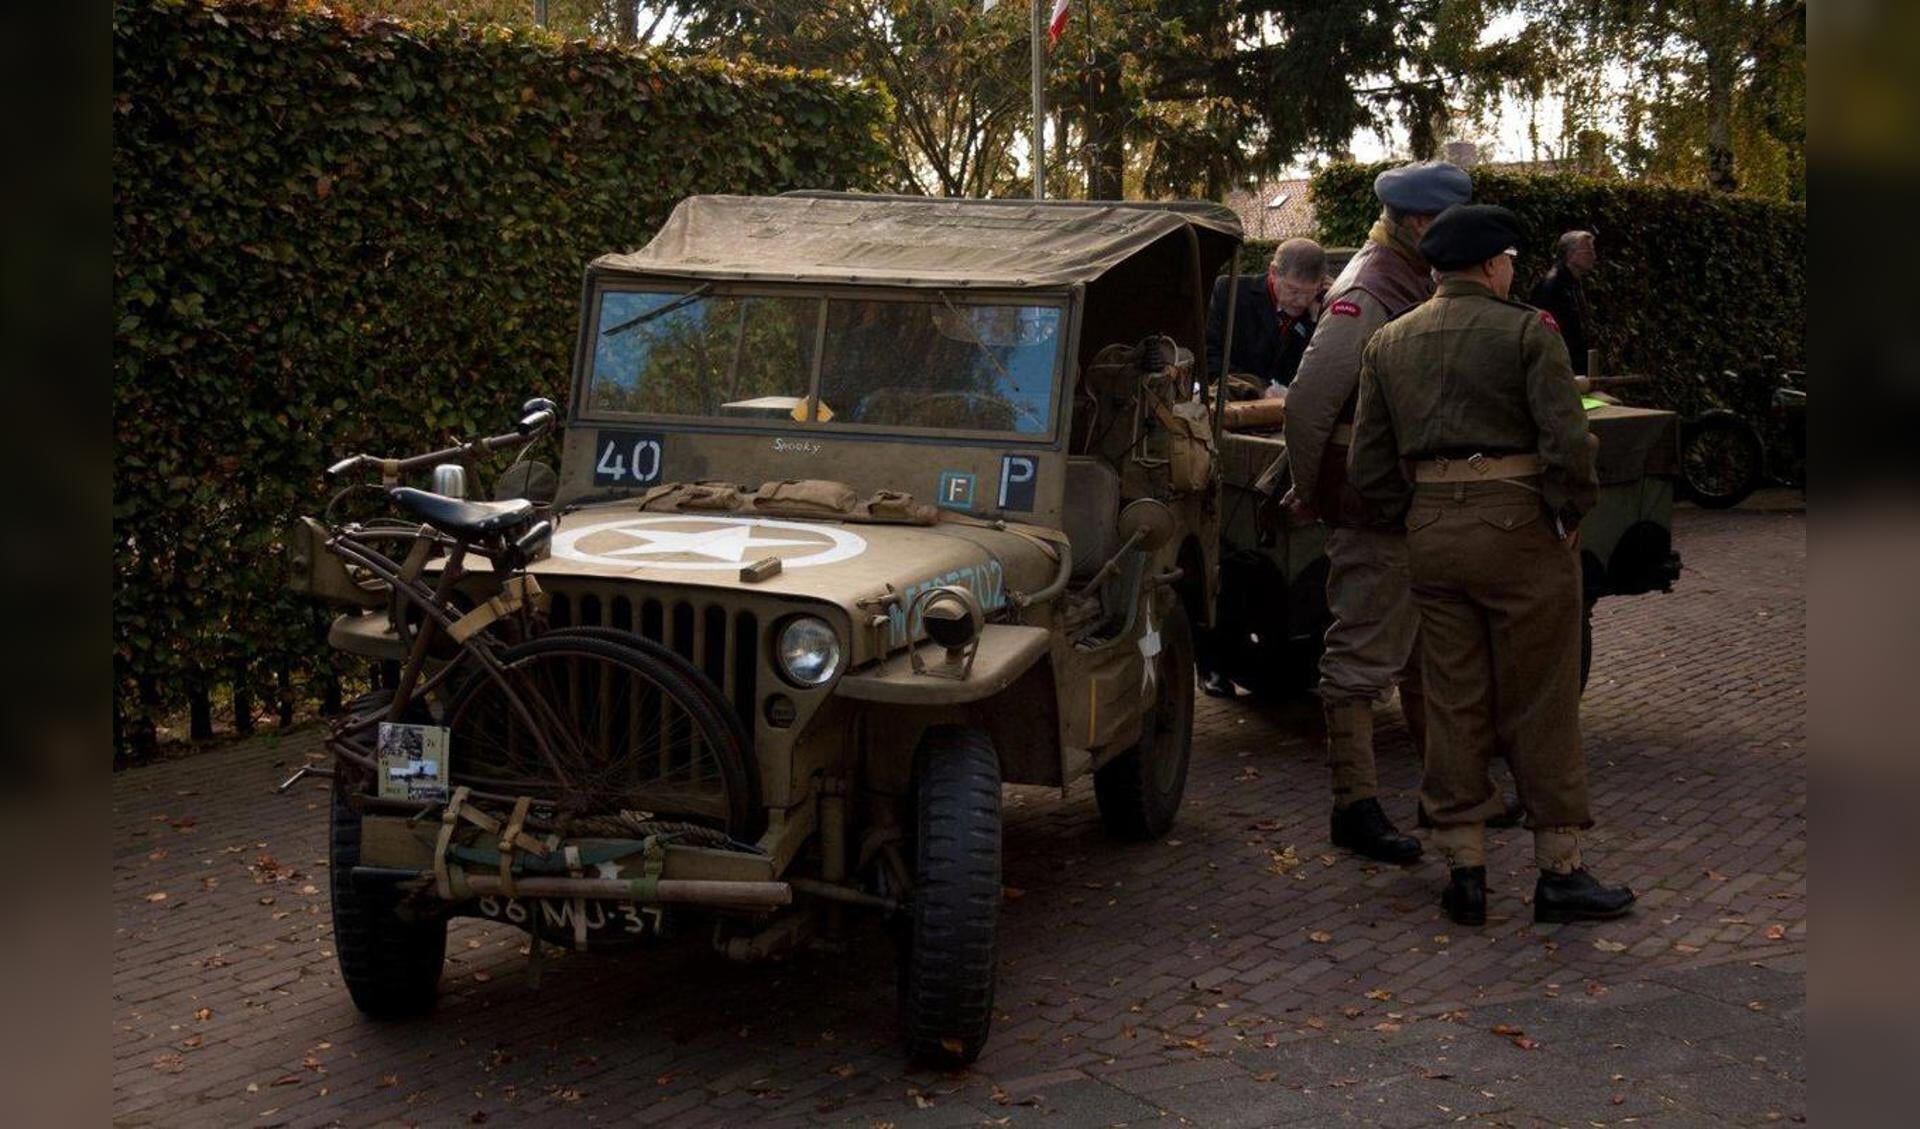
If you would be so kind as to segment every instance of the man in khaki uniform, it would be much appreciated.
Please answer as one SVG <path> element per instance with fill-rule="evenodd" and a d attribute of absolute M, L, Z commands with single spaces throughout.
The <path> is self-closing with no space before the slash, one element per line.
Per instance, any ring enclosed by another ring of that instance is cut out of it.
<path fill-rule="evenodd" d="M 1326 633 L 1319 691 L 1326 718 L 1333 798 L 1331 837 L 1334 844 L 1382 861 L 1410 864 L 1422 855 L 1419 841 L 1400 832 L 1378 802 L 1371 709 L 1400 683 L 1403 707 L 1412 727 L 1420 724 L 1418 677 L 1411 663 L 1418 621 L 1408 592 L 1404 541 L 1399 531 L 1362 527 L 1359 506 L 1345 479 L 1361 351 L 1377 328 L 1429 297 L 1434 287 L 1417 242 L 1438 213 L 1471 198 L 1469 174 L 1442 161 L 1390 169 L 1376 179 L 1374 189 L 1384 209 L 1364 245 L 1330 287 L 1319 323 L 1289 389 L 1285 432 L 1293 485 L 1288 504 L 1298 519 L 1317 518 L 1331 527 L 1326 549 L 1329 566 L 1326 595 L 1333 620 Z"/>
<path fill-rule="evenodd" d="M 1582 867 L 1578 832 L 1592 824 L 1578 725 L 1579 668 L 1582 604 L 1577 525 L 1598 497 L 1593 447 L 1565 348 L 1550 315 L 1508 298 L 1521 231 L 1518 219 L 1505 208 L 1466 204 L 1445 212 L 1422 237 L 1421 252 L 1442 277 L 1434 298 L 1376 332 L 1364 351 L 1349 475 L 1370 528 L 1405 529 L 1412 594 L 1417 605 L 1428 734 L 1422 803 L 1452 870 L 1442 904 L 1457 923 L 1485 923 L 1484 823 L 1504 806 L 1488 772 L 1498 746 L 1505 748 L 1535 840 L 1539 876 L 1534 902 L 1536 921 L 1605 920 L 1628 912 L 1635 897 L 1629 889 L 1604 887 Z"/>

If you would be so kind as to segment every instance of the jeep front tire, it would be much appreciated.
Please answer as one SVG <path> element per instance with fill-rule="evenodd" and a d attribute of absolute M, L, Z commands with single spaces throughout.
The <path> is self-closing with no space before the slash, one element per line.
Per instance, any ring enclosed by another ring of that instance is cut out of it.
<path fill-rule="evenodd" d="M 1002 820 L 1000 802 L 1001 779 L 996 750 L 984 731 L 945 724 L 926 730 L 917 749 L 914 832 L 915 886 L 907 916 L 900 977 L 901 1025 L 908 1055 L 916 1063 L 951 1069 L 973 1062 L 983 1049 L 991 1022 L 998 954 L 998 920 L 1001 901 Z"/>

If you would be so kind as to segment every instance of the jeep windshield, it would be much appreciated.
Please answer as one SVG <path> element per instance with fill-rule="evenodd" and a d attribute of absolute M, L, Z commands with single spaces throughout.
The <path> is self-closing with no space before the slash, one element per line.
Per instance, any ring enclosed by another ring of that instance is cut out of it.
<path fill-rule="evenodd" d="M 898 431 L 921 429 L 1044 438 L 1054 433 L 1058 373 L 1064 353 L 1064 305 L 1051 302 L 1013 302 L 936 290 L 904 297 L 800 296 L 759 289 L 720 290 L 710 284 L 689 289 L 606 289 L 597 293 L 585 403 L 589 412 L 684 418 L 725 423 Z"/>

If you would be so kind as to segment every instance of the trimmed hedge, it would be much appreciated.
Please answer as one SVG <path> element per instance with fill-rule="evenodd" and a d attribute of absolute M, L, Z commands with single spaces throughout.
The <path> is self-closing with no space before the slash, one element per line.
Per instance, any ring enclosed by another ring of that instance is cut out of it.
<path fill-rule="evenodd" d="M 321 469 L 343 452 L 413 452 L 445 437 L 498 428 L 529 394 L 565 395 L 582 269 L 594 254 L 643 245 L 677 200 L 692 193 L 866 186 L 885 159 L 878 130 L 889 110 L 882 94 L 828 75 L 635 52 L 523 30 L 351 21 L 282 4 L 125 0 L 114 6 L 114 643 L 116 735 L 150 750 L 153 721 L 188 706 L 203 730 L 209 690 L 228 686 L 244 723 L 254 700 L 277 700 L 290 716 L 296 691 L 329 681 L 318 610 L 284 590 L 281 532 L 324 499 Z"/>
<path fill-rule="evenodd" d="M 1564 230 L 1595 230 L 1601 267 L 1585 281 L 1594 323 L 1588 330 L 1608 372 L 1649 373 L 1656 383 L 1636 401 L 1683 407 L 1693 400 L 1695 374 L 1754 370 L 1769 353 L 1789 368 L 1805 364 L 1806 205 L 1694 190 L 1555 174 L 1533 175 L 1474 169 L 1475 201 L 1513 208 L 1534 236 L 1519 258 L 1514 294 L 1523 299 L 1552 262 L 1552 243 Z M 1363 241 L 1379 211 L 1371 181 L 1388 164 L 1335 164 L 1314 176 L 1311 189 L 1323 244 L 1354 247 Z"/>

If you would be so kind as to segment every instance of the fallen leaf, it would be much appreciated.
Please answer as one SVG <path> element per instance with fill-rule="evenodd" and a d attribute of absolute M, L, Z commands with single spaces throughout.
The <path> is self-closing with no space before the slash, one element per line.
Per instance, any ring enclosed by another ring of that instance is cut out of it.
<path fill-rule="evenodd" d="M 1533 1039 L 1526 1037 L 1516 1037 L 1510 1041 L 1517 1047 L 1523 1050 L 1529 1050 L 1537 1048 L 1539 1044 Z"/>
<path fill-rule="evenodd" d="M 1711 868 L 1707 868 L 1702 871 L 1704 876 L 1713 881 L 1719 882 L 1728 880 L 1728 876 Z"/>
<path fill-rule="evenodd" d="M 677 1077 L 676 1073 L 669 1071 L 657 1076 L 655 1080 L 656 1086 L 664 1087 L 670 1085 Z"/>
<path fill-rule="evenodd" d="M 1491 1033 L 1507 1037 L 1516 1037 L 1524 1035 L 1524 1030 L 1516 1025 L 1500 1024 L 1490 1028 Z"/>
<path fill-rule="evenodd" d="M 153 1069 L 165 1073 L 178 1073 L 184 1069 L 184 1058 L 179 1053 L 167 1052 L 154 1057 L 152 1064 Z"/>
<path fill-rule="evenodd" d="M 484 983 L 490 981 L 492 977 L 490 973 L 484 970 L 475 970 L 472 974 L 472 978 L 477 982 Z"/>
<path fill-rule="evenodd" d="M 1585 992 L 1589 997 L 1597 998 L 1607 993 L 1608 989 L 1604 984 L 1596 981 L 1590 981 L 1586 983 Z"/>
<path fill-rule="evenodd" d="M 1262 1083 L 1273 1082 L 1278 1076 L 1278 1072 L 1274 1071 L 1269 1071 L 1256 1074 L 1252 1076 L 1254 1081 Z"/>
<path fill-rule="evenodd" d="M 1768 926 L 1764 934 L 1768 940 L 1782 940 L 1786 935 L 1787 930 L 1785 925 L 1776 923 Z"/>
<path fill-rule="evenodd" d="M 1333 938 L 1332 934 L 1326 931 L 1320 930 L 1309 932 L 1308 939 L 1313 942 L 1323 944 L 1331 942 Z"/>
<path fill-rule="evenodd" d="M 1348 1006 L 1341 1009 L 1343 1014 L 1348 1018 L 1357 1018 L 1366 1010 L 1362 1007 L 1354 1006 Z"/>
<path fill-rule="evenodd" d="M 1603 938 L 1598 938 L 1593 941 L 1593 947 L 1598 950 L 1611 953 L 1624 951 L 1628 946 L 1624 943 Z"/>
<path fill-rule="evenodd" d="M 1393 992 L 1383 989 L 1375 989 L 1365 993 L 1367 998 L 1380 1001 L 1387 1001 L 1393 999 Z"/>
<path fill-rule="evenodd" d="M 203 1036 L 196 1034 L 183 1039 L 179 1045 L 184 1049 L 191 1049 L 199 1047 L 203 1042 Z"/>
<path fill-rule="evenodd" d="M 1390 1021 L 1383 1021 L 1374 1025 L 1372 1029 L 1379 1032 L 1386 1033 L 1393 1033 L 1402 1030 L 1402 1024 Z"/>
<path fill-rule="evenodd" d="M 852 1077 L 857 1071 L 855 1067 L 850 1063 L 845 1063 L 832 1067 L 828 1072 L 843 1079 Z"/>
<path fill-rule="evenodd" d="M 929 1109 L 934 1107 L 934 1102 L 918 1089 L 909 1089 L 908 1095 L 917 1109 Z M 943 1047 L 945 1042 L 943 1039 Z"/>
<path fill-rule="evenodd" d="M 211 1019 L 213 1015 L 212 1009 L 206 1007 L 202 1007 L 193 1012 L 193 1019 L 200 1021 L 205 1021 Z"/>
<path fill-rule="evenodd" d="M 1326 1025 L 1326 1021 L 1321 1017 L 1316 1015 L 1311 1015 L 1306 1018 L 1304 1022 L 1307 1027 L 1315 1029 L 1324 1029 Z"/>
<path fill-rule="evenodd" d="M 167 900 L 169 896 L 165 891 L 157 891 L 145 895 L 145 900 L 150 903 L 157 903 Z"/>
<path fill-rule="evenodd" d="M 275 1079 L 271 1084 L 272 1086 L 292 1085 L 300 1083 L 303 1079 L 297 1074 L 286 1074 Z M 385 1086 L 398 1082 L 396 1077 L 391 1084 L 383 1079 L 381 1085 Z"/>
<path fill-rule="evenodd" d="M 1682 955 L 1691 955 L 1699 953 L 1701 950 L 1699 946 L 1679 942 L 1675 942 L 1672 947 L 1673 951 Z"/>
<path fill-rule="evenodd" d="M 1610 1104 L 1616 1106 L 1624 1104 L 1626 1097 L 1624 1094 L 1613 1094 L 1609 1100 Z"/>
<path fill-rule="evenodd" d="M 168 851 L 164 848 L 159 848 L 149 853 L 147 857 L 150 861 L 161 861 L 168 857 Z"/>

